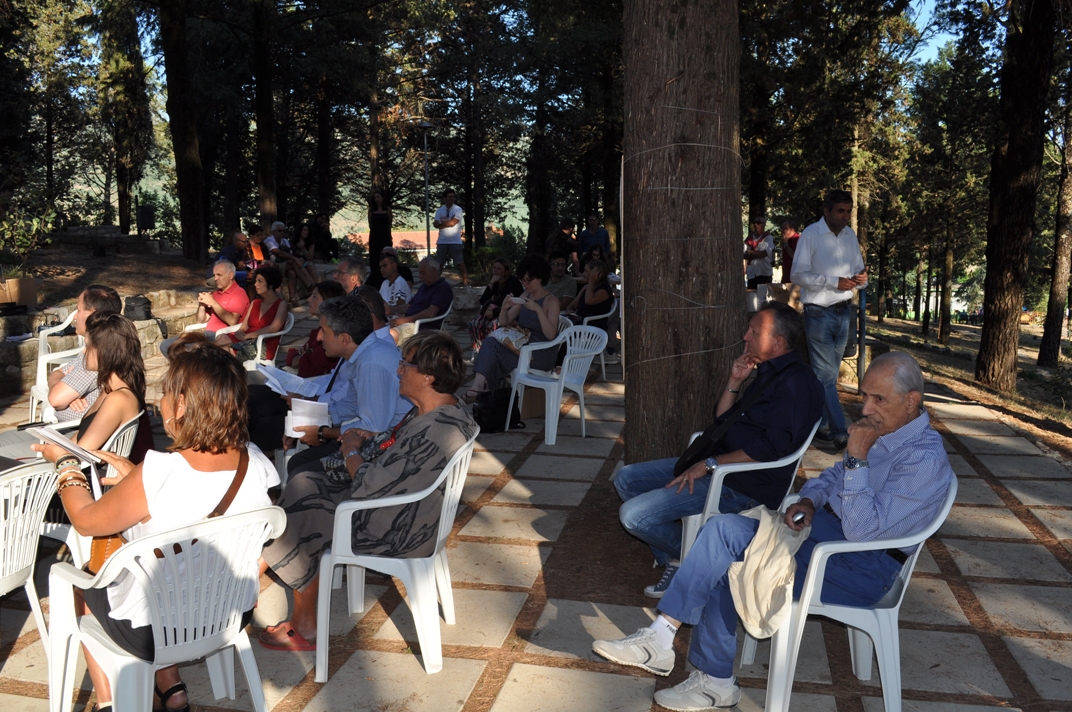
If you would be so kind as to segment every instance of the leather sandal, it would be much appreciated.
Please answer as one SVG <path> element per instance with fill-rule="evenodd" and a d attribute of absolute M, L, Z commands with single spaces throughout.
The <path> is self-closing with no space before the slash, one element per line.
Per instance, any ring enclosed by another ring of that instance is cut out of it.
<path fill-rule="evenodd" d="M 162 707 L 158 709 L 154 709 L 154 712 L 190 712 L 188 689 L 185 683 L 180 681 L 167 690 L 162 692 L 154 683 L 155 691 L 160 700 Z M 181 692 L 187 693 L 187 703 L 182 707 L 171 708 L 165 704 L 171 697 Z"/>

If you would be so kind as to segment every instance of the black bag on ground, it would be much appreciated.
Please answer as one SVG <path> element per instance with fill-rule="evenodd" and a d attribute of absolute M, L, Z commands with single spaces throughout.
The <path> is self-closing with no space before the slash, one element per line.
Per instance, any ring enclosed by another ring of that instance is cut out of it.
<path fill-rule="evenodd" d="M 507 414 L 507 409 L 510 400 L 511 390 L 510 386 L 503 386 L 480 394 L 473 403 L 472 416 L 483 433 L 494 433 L 503 432 Z M 515 398 L 510 418 L 510 429 L 523 428 L 524 424 L 521 419 L 518 403 Z"/>
<path fill-rule="evenodd" d="M 152 318 L 151 309 L 151 301 L 146 297 L 142 295 L 135 295 L 126 298 L 124 305 L 124 316 L 133 321 L 144 321 Z"/>

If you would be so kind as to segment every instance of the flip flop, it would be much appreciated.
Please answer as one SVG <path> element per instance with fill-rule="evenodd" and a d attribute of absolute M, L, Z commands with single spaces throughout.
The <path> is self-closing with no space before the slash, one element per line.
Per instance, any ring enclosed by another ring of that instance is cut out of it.
<path fill-rule="evenodd" d="M 266 636 L 275 633 L 284 627 L 285 623 L 274 626 L 270 626 L 266 628 L 259 638 L 259 642 L 261 646 L 269 650 L 278 651 L 316 651 L 315 642 L 311 642 L 299 633 L 291 626 L 287 631 L 287 643 L 283 644 L 266 639 Z"/>

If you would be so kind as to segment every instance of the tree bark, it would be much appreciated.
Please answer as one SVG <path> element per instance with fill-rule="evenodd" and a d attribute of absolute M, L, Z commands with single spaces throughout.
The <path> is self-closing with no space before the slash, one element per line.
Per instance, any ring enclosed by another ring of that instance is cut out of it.
<path fill-rule="evenodd" d="M 224 160 L 223 213 L 223 227 L 227 231 L 224 236 L 224 245 L 228 244 L 232 234 L 231 230 L 241 229 L 239 198 L 240 167 L 243 160 L 244 131 L 238 107 L 232 107 L 227 110 L 225 125 L 226 144 Z"/>
<path fill-rule="evenodd" d="M 527 252 L 532 253 L 543 254 L 546 241 L 553 227 L 551 212 L 552 189 L 549 166 L 551 160 L 546 133 L 549 120 L 546 109 L 542 103 L 542 71 L 538 75 L 538 85 L 536 94 L 539 102 L 535 110 L 535 122 L 527 166 L 526 189 L 526 201 L 529 213 L 529 228 L 527 242 Z"/>
<path fill-rule="evenodd" d="M 938 343 L 944 345 L 948 344 L 951 330 L 952 290 L 954 263 L 953 234 L 954 235 L 953 225 L 950 221 L 946 227 L 946 237 L 943 257 L 942 286 Z"/>
<path fill-rule="evenodd" d="M 921 321 L 921 313 L 922 305 L 921 301 L 922 291 L 922 278 L 924 266 L 923 261 L 923 253 L 921 249 L 915 273 L 915 289 L 913 305 L 913 315 L 915 321 Z"/>
<path fill-rule="evenodd" d="M 1056 211 L 1056 224 L 1051 282 L 1045 323 L 1037 361 L 1038 366 L 1056 367 L 1059 361 L 1061 338 L 1066 309 L 1072 259 L 1072 108 L 1066 103 L 1064 111 L 1063 151 Z"/>
<path fill-rule="evenodd" d="M 929 334 L 931 319 L 932 272 L 933 264 L 933 252 L 928 246 L 927 255 L 925 296 L 925 303 L 923 308 L 923 312 L 921 328 L 921 334 L 925 340 L 929 338 Z"/>
<path fill-rule="evenodd" d="M 603 223 L 610 237 L 612 253 L 621 256 L 621 250 L 619 228 L 619 193 L 621 185 L 622 155 L 621 147 L 623 126 L 619 118 L 621 113 L 615 102 L 616 97 L 620 96 L 615 86 L 614 68 L 608 63 L 604 65 L 603 76 L 604 117 L 605 122 L 602 140 L 602 154 L 603 158 L 602 173 L 603 197 L 602 201 Z"/>
<path fill-rule="evenodd" d="M 745 321 L 744 296 L 740 274 L 739 44 L 737 3 L 729 0 L 685 4 L 658 0 L 627 0 L 624 5 L 625 126 L 624 299 L 626 374 L 626 411 L 628 430 L 626 461 L 636 462 L 681 454 L 689 433 L 710 423 L 711 411 L 723 389 L 732 361 L 740 355 Z"/>
<path fill-rule="evenodd" d="M 888 270 L 888 253 L 886 232 L 884 229 L 879 237 L 878 256 L 879 260 L 878 271 L 876 315 L 877 322 L 881 324 L 884 320 L 887 308 Z"/>
<path fill-rule="evenodd" d="M 1051 0 L 1020 0 L 1011 4 L 1001 78 L 1000 121 L 991 163 L 990 206 L 987 230 L 987 271 L 984 286 L 984 321 L 975 375 L 979 382 L 1003 392 L 1014 392 L 1016 384 L 1020 318 L 1030 245 L 1032 241 L 1035 203 L 1041 176 L 1045 122 L 1046 97 L 1052 74 L 1057 13 Z"/>
<path fill-rule="evenodd" d="M 273 91 L 273 78 L 271 17 L 274 12 L 274 3 L 269 0 L 261 0 L 254 6 L 254 44 L 252 49 L 255 80 L 256 147 L 256 167 L 260 220 L 266 229 L 277 217 L 275 113 Z"/>
<path fill-rule="evenodd" d="M 207 234 L 204 229 L 204 213 L 202 197 L 202 171 L 195 106 L 190 85 L 186 25 L 188 10 L 188 0 L 175 0 L 160 4 L 158 11 L 161 43 L 164 57 L 167 92 L 166 106 L 176 165 L 177 188 L 184 258 L 205 263 L 208 253 Z"/>
<path fill-rule="evenodd" d="M 326 85 L 326 80 L 322 80 L 320 91 L 317 98 L 317 137 L 316 162 L 317 190 L 317 212 L 331 216 L 332 206 L 335 187 L 331 177 L 332 123 L 332 108 Z M 373 165 L 373 177 L 372 186 L 374 190 L 381 187 L 382 180 L 379 175 L 377 160 Z M 370 113 L 370 138 L 373 132 L 373 124 L 372 113 Z M 378 108 L 374 113 L 378 114 Z"/>

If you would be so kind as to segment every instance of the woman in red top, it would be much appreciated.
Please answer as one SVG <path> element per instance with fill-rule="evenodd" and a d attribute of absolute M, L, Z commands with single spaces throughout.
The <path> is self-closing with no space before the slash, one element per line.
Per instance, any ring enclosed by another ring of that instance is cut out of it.
<path fill-rule="evenodd" d="M 800 238 L 800 234 L 794 221 L 788 220 L 782 223 L 781 227 L 783 247 L 782 272 L 782 276 L 781 283 L 786 284 L 791 283 L 791 274 L 793 258 L 797 244 Z"/>
<path fill-rule="evenodd" d="M 279 295 L 277 291 L 282 283 L 282 275 L 278 267 L 272 264 L 264 264 L 253 272 L 253 282 L 257 297 L 249 306 L 237 332 L 222 335 L 217 338 L 217 345 L 233 348 L 236 355 L 242 360 L 258 359 L 256 339 L 259 335 L 281 331 L 285 325 L 288 312 L 288 305 Z M 265 358 L 273 360 L 281 337 L 275 337 L 265 340 Z"/>
<path fill-rule="evenodd" d="M 303 378 L 310 378 L 333 372 L 338 359 L 327 356 L 319 339 L 319 325 L 310 332 L 306 343 L 299 348 L 289 348 L 286 357 L 286 366 L 297 369 L 297 375 Z M 346 292 L 342 285 L 332 280 L 326 280 L 315 285 L 309 299 L 309 315 L 317 316 L 319 305 L 325 300 L 345 296 Z"/>

